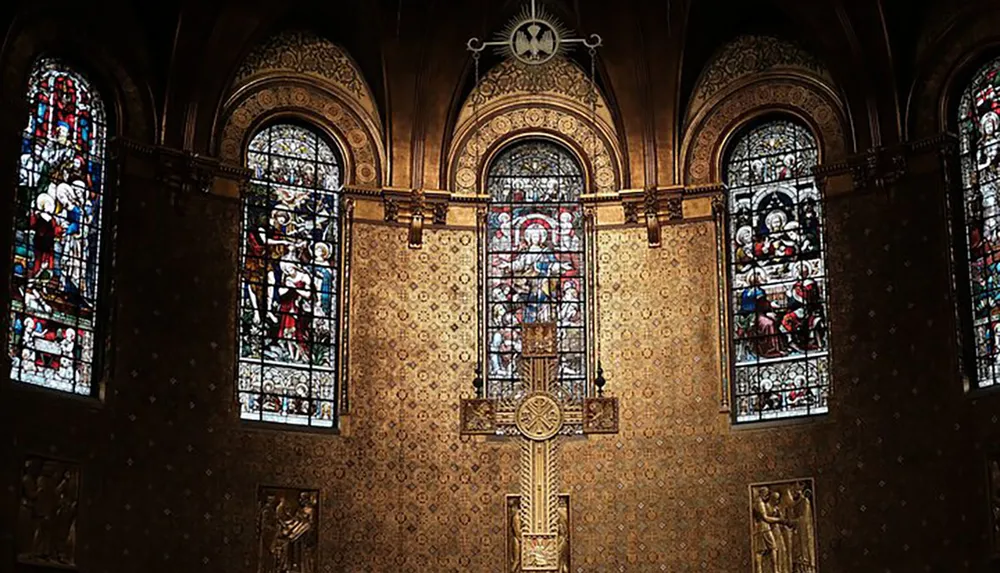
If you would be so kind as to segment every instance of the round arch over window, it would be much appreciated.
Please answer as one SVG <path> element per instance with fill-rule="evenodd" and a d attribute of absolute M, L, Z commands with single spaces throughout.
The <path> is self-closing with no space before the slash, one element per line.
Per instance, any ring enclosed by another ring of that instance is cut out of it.
<path fill-rule="evenodd" d="M 519 376 L 517 361 L 521 348 L 521 324 L 535 322 L 553 322 L 557 324 L 558 350 L 558 390 L 571 400 L 583 400 L 587 385 L 587 328 L 584 214 L 580 198 L 584 191 L 585 180 L 582 168 L 575 156 L 561 145 L 547 139 L 534 138 L 516 141 L 500 151 L 490 164 L 485 180 L 490 202 L 486 225 L 486 253 L 487 365 L 486 369 L 488 396 L 492 398 L 513 398 L 527 391 Z"/>
<path fill-rule="evenodd" d="M 958 279 L 960 291 L 967 287 L 967 296 L 962 297 L 964 321 L 971 333 L 972 344 L 965 349 L 973 385 L 978 388 L 994 387 L 1000 383 L 1000 227 L 1000 214 L 997 204 L 1000 187 L 1000 73 L 1000 57 L 979 68 L 963 91 L 958 103 L 957 115 L 959 131 L 964 231 L 964 260 L 967 264 Z"/>
<path fill-rule="evenodd" d="M 82 395 L 95 394 L 94 374 L 103 353 L 94 349 L 103 346 L 103 332 L 107 325 L 102 308 L 102 262 L 106 250 L 109 203 L 105 195 L 107 122 L 103 100 L 87 78 L 57 58 L 37 59 L 30 73 L 26 97 L 30 110 L 22 137 L 18 185 L 15 200 L 10 312 L 10 332 L 11 380 Z"/>
<path fill-rule="evenodd" d="M 253 136 L 246 152 L 246 164 L 253 172 L 248 189 L 243 195 L 243 231 L 238 318 L 239 355 L 238 386 L 242 419 L 332 429 L 337 426 L 340 319 L 342 222 L 341 217 L 342 161 L 338 151 L 313 129 L 286 122 L 265 127 Z"/>
<path fill-rule="evenodd" d="M 829 374 L 829 352 L 826 269 L 822 201 L 810 171 L 819 157 L 813 134 L 800 124 L 783 119 L 773 119 L 752 126 L 735 139 L 724 164 L 727 187 L 729 262 L 734 420 L 739 423 L 822 414 L 828 412 Z"/>

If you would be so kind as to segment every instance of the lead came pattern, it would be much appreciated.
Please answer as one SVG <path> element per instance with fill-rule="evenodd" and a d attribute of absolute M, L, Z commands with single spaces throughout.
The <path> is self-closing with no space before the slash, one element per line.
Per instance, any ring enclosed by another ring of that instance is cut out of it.
<path fill-rule="evenodd" d="M 239 396 L 242 419 L 332 428 L 336 422 L 336 398 L 339 278 L 341 161 L 333 149 L 313 131 L 296 125 L 280 124 L 263 129 L 249 143 L 246 165 L 254 172 L 244 199 L 244 236 L 241 262 Z"/>
<path fill-rule="evenodd" d="M 998 165 L 1000 145 L 1000 73 L 1000 58 L 979 70 L 962 96 L 959 104 L 960 154 L 963 190 L 970 291 L 975 364 L 975 382 L 978 387 L 991 387 L 1000 382 L 1000 350 L 998 346 L 1000 330 L 1000 242 L 998 227 L 997 197 L 1000 172 Z"/>
<path fill-rule="evenodd" d="M 569 400 L 582 400 L 585 392 L 585 340 L 583 208 L 580 202 L 584 181 L 579 164 L 569 152 L 557 144 L 543 140 L 528 140 L 503 150 L 490 166 L 487 183 L 490 200 L 487 229 L 488 385 L 490 398 L 510 398 L 522 395 L 525 391 L 517 366 L 521 345 L 521 323 L 556 322 L 559 360 L 557 389 Z"/>
<path fill-rule="evenodd" d="M 828 411 L 829 373 L 826 279 L 821 200 L 810 171 L 817 162 L 817 149 L 814 138 L 803 126 L 779 119 L 753 128 L 737 141 L 727 160 L 728 197 L 734 350 L 734 399 L 736 423 L 821 414 Z"/>
<path fill-rule="evenodd" d="M 95 320 L 98 313 L 106 126 L 104 104 L 87 79 L 58 60 L 46 57 L 37 61 L 30 74 L 27 97 L 31 109 L 22 139 L 15 210 L 10 312 L 10 334 L 11 380 L 89 396 L 93 391 Z"/>

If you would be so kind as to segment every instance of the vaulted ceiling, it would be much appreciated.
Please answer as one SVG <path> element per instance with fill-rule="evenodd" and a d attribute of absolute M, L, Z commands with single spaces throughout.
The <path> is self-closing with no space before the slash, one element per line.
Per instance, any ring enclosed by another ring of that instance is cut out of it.
<path fill-rule="evenodd" d="M 471 60 L 464 46 L 470 36 L 490 37 L 523 8 L 523 0 L 260 0 L 166 1 L 110 0 L 74 3 L 59 1 L 5 6 L 1 13 L 8 28 L 8 40 L 25 22 L 61 17 L 92 30 L 97 41 L 106 42 L 140 85 L 148 86 L 155 105 L 163 144 L 207 150 L 214 114 L 239 62 L 258 41 L 284 28 L 308 28 L 345 47 L 363 71 L 386 120 L 387 138 L 404 138 L 416 147 L 440 145 L 459 101 L 471 87 Z M 904 132 L 906 102 L 927 47 L 959 17 L 974 17 L 976 8 L 989 2 L 967 2 L 961 7 L 947 0 L 665 0 L 656 3 L 642 0 L 543 0 L 545 7 L 578 33 L 600 32 L 605 42 L 599 53 L 599 80 L 629 136 L 628 146 L 661 151 L 677 145 L 679 125 L 697 76 L 719 48 L 740 34 L 765 34 L 794 41 L 826 64 L 840 89 L 854 126 L 857 147 L 898 142 Z M 418 181 L 424 164 L 414 158 L 405 172 Z M 670 176 L 668 168 L 651 167 L 661 178 Z M 586 63 L 586 53 L 574 56 Z"/>

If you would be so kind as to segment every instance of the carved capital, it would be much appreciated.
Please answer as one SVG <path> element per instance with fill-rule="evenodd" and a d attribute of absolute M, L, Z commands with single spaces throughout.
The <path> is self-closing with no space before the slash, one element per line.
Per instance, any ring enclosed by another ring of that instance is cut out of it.
<path fill-rule="evenodd" d="M 680 185 L 670 187 L 651 187 L 640 190 L 624 190 L 618 194 L 623 204 L 626 224 L 639 224 L 640 206 L 647 232 L 647 240 L 650 247 L 659 246 L 661 238 L 661 228 L 663 224 L 670 224 L 684 221 L 684 188 Z"/>
<path fill-rule="evenodd" d="M 425 222 L 429 217 L 432 224 L 437 225 L 446 225 L 449 203 L 451 193 L 439 190 L 411 189 L 387 187 L 382 190 L 385 221 L 403 224 L 409 226 L 409 247 L 414 248 L 420 248 L 422 244 L 422 233 Z"/>

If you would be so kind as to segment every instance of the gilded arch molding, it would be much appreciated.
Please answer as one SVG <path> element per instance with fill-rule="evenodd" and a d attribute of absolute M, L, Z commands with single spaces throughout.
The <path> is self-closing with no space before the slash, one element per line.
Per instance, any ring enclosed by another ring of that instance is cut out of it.
<path fill-rule="evenodd" d="M 243 151 L 253 132 L 271 118 L 291 116 L 315 124 L 338 142 L 345 157 L 345 184 L 367 188 L 378 188 L 386 178 L 388 165 L 382 134 L 382 122 L 372 93 L 355 61 L 339 46 L 310 32 L 293 30 L 280 33 L 267 39 L 251 51 L 237 70 L 228 96 L 222 103 L 216 117 L 213 148 L 224 163 L 243 164 Z"/>
<path fill-rule="evenodd" d="M 762 114 L 774 111 L 794 115 L 809 125 L 817 137 L 823 163 L 843 160 L 850 153 L 848 123 L 841 103 L 830 88 L 815 78 L 803 74 L 767 73 L 737 83 L 717 95 L 693 117 L 685 133 L 681 154 L 685 183 L 690 186 L 714 184 L 721 180 L 720 167 L 721 156 L 731 135 L 747 121 Z"/>
<path fill-rule="evenodd" d="M 577 112 L 552 105 L 537 104 L 529 106 L 501 110 L 482 117 L 478 123 L 469 125 L 467 130 L 457 138 L 449 159 L 450 169 L 449 186 L 456 194 L 475 195 L 487 162 L 495 149 L 512 139 L 524 134 L 533 133 L 547 135 L 567 143 L 577 151 L 583 161 L 591 192 L 603 194 L 616 193 L 620 188 L 622 170 L 620 153 L 607 134 L 593 125 L 588 118 L 580 116 Z"/>
<path fill-rule="evenodd" d="M 623 186 L 624 156 L 607 101 L 598 90 L 595 98 L 588 75 L 574 63 L 564 58 L 556 58 L 547 65 L 547 70 L 531 73 L 510 60 L 502 62 L 490 70 L 462 105 L 445 162 L 447 187 L 457 195 L 475 195 L 491 152 L 507 141 L 527 133 L 547 135 L 566 143 L 581 156 L 587 173 L 590 191 L 602 194 L 616 193 Z"/>
<path fill-rule="evenodd" d="M 381 185 L 384 166 L 384 156 L 379 141 L 356 111 L 328 90 L 302 79 L 272 78 L 250 84 L 231 98 L 224 107 L 224 119 L 218 140 L 218 151 L 220 159 L 229 164 L 242 164 L 243 150 L 255 130 L 264 122 L 274 117 L 289 116 L 298 117 L 316 124 L 335 138 L 341 146 L 345 156 L 345 184 L 373 188 Z"/>

